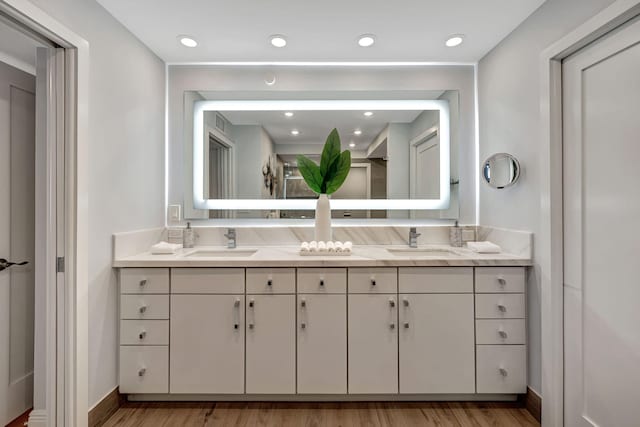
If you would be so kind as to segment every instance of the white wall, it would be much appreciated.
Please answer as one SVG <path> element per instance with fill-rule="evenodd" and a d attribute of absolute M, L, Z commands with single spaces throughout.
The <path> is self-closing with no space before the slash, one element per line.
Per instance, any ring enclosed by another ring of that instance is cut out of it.
<path fill-rule="evenodd" d="M 95 1 L 31 0 L 34 4 L 88 41 L 90 46 L 89 151 L 89 280 L 89 405 L 93 406 L 117 385 L 118 323 L 118 289 L 115 271 L 111 267 L 111 237 L 114 232 L 164 226 L 164 64 Z"/>
<path fill-rule="evenodd" d="M 539 231 L 541 211 L 540 207 L 539 168 L 540 155 L 538 149 L 541 140 L 540 129 L 540 87 L 539 76 L 541 51 L 614 1 L 612 0 L 549 0 L 480 61 L 478 71 L 480 145 L 480 161 L 494 153 L 506 151 L 514 155 L 520 160 L 523 169 L 519 184 L 504 190 L 495 190 L 481 182 L 479 224 L 534 231 L 534 235 Z M 540 318 L 540 287 L 539 268 L 535 266 L 528 280 L 529 354 L 529 384 L 536 391 L 541 391 Z M 534 244 L 534 258 L 538 257 Z"/>

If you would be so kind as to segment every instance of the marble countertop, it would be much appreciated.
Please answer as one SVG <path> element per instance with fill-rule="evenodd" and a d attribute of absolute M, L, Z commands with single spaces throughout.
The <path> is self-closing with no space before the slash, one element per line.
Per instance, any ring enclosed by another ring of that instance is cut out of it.
<path fill-rule="evenodd" d="M 240 246 L 236 249 L 229 249 L 219 246 L 199 246 L 195 248 L 183 249 L 172 255 L 154 255 L 149 252 L 114 259 L 113 267 L 353 267 L 384 266 L 528 266 L 532 264 L 531 259 L 506 253 L 492 254 L 479 254 L 465 248 L 455 248 L 444 245 L 422 245 L 412 250 L 407 246 L 379 245 L 357 245 L 350 256 L 321 255 L 303 256 L 299 254 L 299 246 L 262 246 L 246 247 Z M 241 252 L 240 256 L 220 256 L 194 255 L 198 252 L 222 252 L 229 254 L 235 251 Z M 253 254 L 247 256 L 245 251 L 256 250 Z M 386 249 L 400 251 L 392 254 Z M 414 253 L 423 250 L 422 254 Z"/>

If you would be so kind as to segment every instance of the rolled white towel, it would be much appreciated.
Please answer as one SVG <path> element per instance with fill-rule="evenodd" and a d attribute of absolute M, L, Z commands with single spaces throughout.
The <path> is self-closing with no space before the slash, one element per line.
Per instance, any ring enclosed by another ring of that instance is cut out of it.
<path fill-rule="evenodd" d="M 348 241 L 345 241 L 343 245 L 343 252 L 347 253 L 351 253 L 353 249 L 353 245 L 352 242 Z"/>
<path fill-rule="evenodd" d="M 308 252 L 310 250 L 308 242 L 302 242 L 300 247 L 300 251 L 303 252 Z"/>
<path fill-rule="evenodd" d="M 480 241 L 478 242 L 467 242 L 467 247 L 471 250 L 478 253 L 501 253 L 501 247 L 489 241 Z"/>
<path fill-rule="evenodd" d="M 343 247 L 343 243 L 341 241 L 337 241 L 334 243 L 335 251 L 338 252 L 342 252 L 344 248 Z"/>
<path fill-rule="evenodd" d="M 159 255 L 164 254 L 174 254 L 183 246 L 180 244 L 174 244 L 163 241 L 153 245 L 152 245 L 150 250 L 151 254 Z"/>
<path fill-rule="evenodd" d="M 330 252 L 335 252 L 336 248 L 334 242 L 332 241 L 330 241 L 326 243 L 327 251 Z"/>
<path fill-rule="evenodd" d="M 311 252 L 315 252 L 318 251 L 318 243 L 315 241 L 311 241 L 309 244 L 309 249 Z"/>
<path fill-rule="evenodd" d="M 323 241 L 319 241 L 318 244 L 318 251 L 321 252 L 327 252 L 327 246 L 325 242 Z"/>

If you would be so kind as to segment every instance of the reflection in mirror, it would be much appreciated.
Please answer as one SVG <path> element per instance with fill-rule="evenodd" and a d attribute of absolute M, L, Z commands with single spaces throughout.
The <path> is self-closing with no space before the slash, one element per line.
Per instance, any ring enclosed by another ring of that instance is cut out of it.
<path fill-rule="evenodd" d="M 485 180 L 492 188 L 502 189 L 511 186 L 518 180 L 520 173 L 520 165 L 517 159 L 512 155 L 505 153 L 497 153 L 488 158 L 485 162 L 483 168 L 483 175 Z"/>
<path fill-rule="evenodd" d="M 334 127 L 338 129 L 344 148 L 352 151 L 352 169 L 345 183 L 332 197 L 332 217 L 337 218 L 458 218 L 457 170 L 450 171 L 453 159 L 450 153 L 457 150 L 457 140 L 447 140 L 445 153 L 441 149 L 442 113 L 437 109 L 309 109 L 291 109 L 265 110 L 251 109 L 205 110 L 202 114 L 202 157 L 194 153 L 193 162 L 202 159 L 202 196 L 206 201 L 221 200 L 255 201 L 255 209 L 209 209 L 209 218 L 313 218 L 316 194 L 308 188 L 297 169 L 296 156 L 302 154 L 318 162 L 326 137 Z M 364 201 L 385 201 L 395 199 L 399 202 L 410 200 L 433 202 L 418 211 L 380 204 L 365 208 L 361 206 Z M 457 125 L 457 91 L 439 91 L 433 98 L 445 101 L 448 117 L 450 104 L 455 107 L 446 129 Z M 307 201 L 312 203 L 288 203 L 277 208 L 264 209 L 260 201 Z M 187 103 L 206 99 L 204 93 L 185 93 L 185 111 L 189 111 Z M 194 132 L 198 130 L 197 116 L 195 125 Z M 441 164 L 444 158 L 446 162 L 444 169 Z M 448 177 L 443 181 L 443 171 Z"/>

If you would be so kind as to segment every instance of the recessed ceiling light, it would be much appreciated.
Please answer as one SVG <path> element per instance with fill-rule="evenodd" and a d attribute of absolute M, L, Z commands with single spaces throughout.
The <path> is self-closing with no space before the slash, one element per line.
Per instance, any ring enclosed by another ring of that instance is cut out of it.
<path fill-rule="evenodd" d="M 355 143 L 351 142 L 349 145 L 350 148 L 354 148 L 356 145 Z"/>
<path fill-rule="evenodd" d="M 291 135 L 292 135 L 296 136 L 300 134 L 299 130 L 295 129 L 291 130 Z"/>
<path fill-rule="evenodd" d="M 365 117 L 370 117 L 374 114 L 372 113 L 374 112 L 368 111 L 363 113 Z"/>
<path fill-rule="evenodd" d="M 269 37 L 271 45 L 278 48 L 282 48 L 286 46 L 287 45 L 287 41 L 285 37 L 285 36 L 277 34 Z"/>
<path fill-rule="evenodd" d="M 192 48 L 197 47 L 198 43 L 193 37 L 185 35 L 181 35 L 177 37 L 179 41 L 183 46 Z"/>
<path fill-rule="evenodd" d="M 292 112 L 286 112 L 283 114 L 287 117 L 293 117 L 294 113 Z"/>
<path fill-rule="evenodd" d="M 363 132 L 359 129 L 355 129 L 357 130 L 354 130 L 353 134 L 356 135 L 361 135 L 362 133 Z"/>
<path fill-rule="evenodd" d="M 276 81 L 276 78 L 275 74 L 271 73 L 269 73 L 265 75 L 265 77 L 264 81 L 266 85 L 271 86 L 275 85 Z"/>
<path fill-rule="evenodd" d="M 455 34 L 457 35 L 452 35 L 448 37 L 445 43 L 446 47 L 455 47 L 461 45 L 464 40 L 465 35 L 459 34 Z"/>
<path fill-rule="evenodd" d="M 364 34 L 358 37 L 358 45 L 362 47 L 368 47 L 372 46 L 375 42 L 375 36 L 372 34 Z"/>

